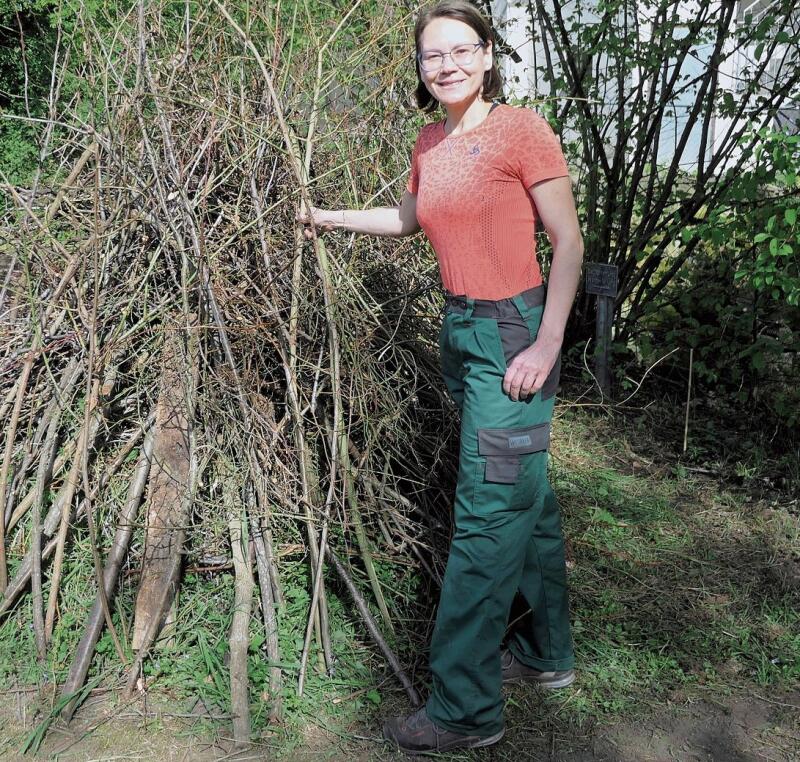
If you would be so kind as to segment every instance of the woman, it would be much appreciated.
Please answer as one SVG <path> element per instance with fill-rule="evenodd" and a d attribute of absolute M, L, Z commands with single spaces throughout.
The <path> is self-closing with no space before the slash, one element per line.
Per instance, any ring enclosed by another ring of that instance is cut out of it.
<path fill-rule="evenodd" d="M 461 0 L 447 0 L 421 12 L 415 27 L 419 106 L 428 111 L 443 105 L 447 119 L 423 127 L 413 148 L 410 177 L 400 207 L 328 211 L 315 208 L 299 219 L 321 231 L 339 229 L 384 236 L 407 236 L 424 229 L 436 253 L 447 296 L 440 342 L 443 377 L 462 414 L 459 473 L 454 506 L 455 528 L 430 649 L 432 689 L 426 706 L 409 716 L 389 719 L 383 732 L 403 750 L 410 753 L 492 745 L 503 736 L 501 682 L 526 679 L 550 688 L 564 687 L 574 680 L 563 543 L 558 505 L 546 478 L 547 449 L 564 329 L 578 283 L 583 247 L 566 164 L 558 140 L 545 120 L 530 110 L 491 103 L 500 90 L 490 25 L 472 5 Z M 554 248 L 546 298 L 534 250 L 536 217 L 544 224 Z M 510 606 L 518 589 L 533 610 L 501 651 Z"/>

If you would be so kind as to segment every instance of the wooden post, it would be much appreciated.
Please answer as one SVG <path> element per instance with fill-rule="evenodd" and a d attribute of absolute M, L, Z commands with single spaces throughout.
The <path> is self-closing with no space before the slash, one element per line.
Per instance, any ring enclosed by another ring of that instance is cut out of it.
<path fill-rule="evenodd" d="M 611 317 L 613 313 L 612 298 L 599 294 L 596 299 L 596 343 L 595 370 L 598 382 L 605 397 L 610 397 L 611 385 L 609 362 L 609 355 L 611 335 Z"/>
<path fill-rule="evenodd" d="M 693 368 L 693 348 L 690 348 L 689 365 L 689 369 L 686 404 L 685 415 L 685 422 L 683 446 L 683 452 L 685 453 L 687 449 L 688 441 L 689 420 L 691 399 L 692 378 Z"/>
<path fill-rule="evenodd" d="M 191 475 L 192 449 L 190 431 L 192 412 L 189 405 L 195 391 L 187 386 L 187 380 L 198 363 L 193 351 L 196 344 L 174 328 L 165 340 L 162 351 L 160 387 L 155 416 L 153 453 L 149 475 L 145 539 L 142 555 L 142 569 L 135 606 L 131 648 L 136 651 L 147 650 L 161 630 L 177 590 L 191 499 Z M 187 322 L 196 330 L 196 316 L 190 315 Z"/>
<path fill-rule="evenodd" d="M 618 271 L 615 265 L 595 263 L 588 263 L 586 275 L 586 292 L 597 296 L 596 305 L 596 330 L 595 375 L 604 397 L 611 398 L 611 377 L 609 360 L 614 309 L 614 301 L 617 295 L 618 279 Z"/>

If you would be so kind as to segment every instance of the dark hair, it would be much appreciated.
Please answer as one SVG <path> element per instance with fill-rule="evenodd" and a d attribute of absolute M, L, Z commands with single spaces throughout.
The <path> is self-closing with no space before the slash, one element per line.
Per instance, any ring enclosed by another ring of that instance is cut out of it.
<path fill-rule="evenodd" d="M 492 43 L 494 53 L 494 37 L 491 25 L 480 11 L 473 5 L 465 0 L 443 0 L 436 4 L 423 9 L 418 16 L 415 26 L 415 49 L 417 56 L 420 51 L 420 42 L 422 34 L 427 25 L 435 18 L 452 18 L 462 22 L 474 29 L 485 46 L 488 41 Z M 418 107 L 426 113 L 432 113 L 439 105 L 438 100 L 431 95 L 424 83 L 421 73 L 419 60 L 415 54 L 415 60 L 418 83 L 414 94 Z M 502 83 L 495 57 L 491 69 L 484 73 L 482 97 L 483 101 L 491 101 L 502 92 Z"/>

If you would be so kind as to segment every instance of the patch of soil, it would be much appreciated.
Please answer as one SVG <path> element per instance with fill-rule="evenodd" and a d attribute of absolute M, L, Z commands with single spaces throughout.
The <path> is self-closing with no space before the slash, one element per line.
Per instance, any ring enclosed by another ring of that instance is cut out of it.
<path fill-rule="evenodd" d="M 146 705 L 140 700 L 124 705 L 108 692 L 98 692 L 88 698 L 68 726 L 59 721 L 51 725 L 44 742 L 36 754 L 21 754 L 26 738 L 43 719 L 36 707 L 46 703 L 31 690 L 12 691 L 0 693 L 0 760 L 15 760 L 28 762 L 33 759 L 55 759 L 66 762 L 112 760 L 156 760 L 160 762 L 207 762 L 220 759 L 229 752 L 229 745 L 212 723 L 211 718 L 192 711 L 182 712 L 180 707 L 169 703 L 163 698 L 148 701 Z"/>
<path fill-rule="evenodd" d="M 723 700 L 675 697 L 674 703 L 637 720 L 579 728 L 534 716 L 527 723 L 517 710 L 503 740 L 491 749 L 443 756 L 439 759 L 556 762 L 796 762 L 800 757 L 800 691 L 772 696 L 738 694 Z M 123 708 L 106 695 L 91 698 L 68 727 L 54 725 L 37 755 L 20 756 L 21 742 L 34 723 L 25 714 L 31 699 L 17 693 L 18 700 L 6 692 L 0 704 L 0 760 L 56 759 L 87 762 L 91 760 L 154 760 L 158 762 L 208 762 L 220 760 L 286 760 L 290 762 L 374 762 L 398 762 L 409 758 L 381 742 L 378 722 L 368 727 L 338 729 L 335 733 L 312 721 L 307 727 L 302 743 L 292 751 L 268 736 L 247 750 L 235 755 L 219 718 L 214 724 L 203 708 L 182 712 L 165 700 L 138 701 Z"/>
<path fill-rule="evenodd" d="M 603 759 L 625 762 L 658 762 L 676 760 L 691 762 L 754 762 L 771 761 L 790 762 L 800 757 L 800 691 L 769 700 L 756 696 L 732 698 L 725 701 L 699 701 L 659 711 L 645 721 L 613 726 L 598 747 Z"/>

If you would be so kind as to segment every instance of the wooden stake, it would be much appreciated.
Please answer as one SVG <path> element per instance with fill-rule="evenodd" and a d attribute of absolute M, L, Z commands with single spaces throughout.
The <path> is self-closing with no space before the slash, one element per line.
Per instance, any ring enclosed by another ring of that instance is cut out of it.
<path fill-rule="evenodd" d="M 689 419 L 690 413 L 691 391 L 692 382 L 693 364 L 693 347 L 690 348 L 689 369 L 689 373 L 687 389 L 687 396 L 685 414 L 685 422 L 683 446 L 683 452 L 686 453 L 688 442 Z"/>
<path fill-rule="evenodd" d="M 186 403 L 191 391 L 185 387 L 186 367 L 194 367 L 196 358 L 187 358 L 181 346 L 183 338 L 181 330 L 168 335 L 163 348 L 161 363 L 162 374 L 154 428 L 154 449 L 149 481 L 145 547 L 142 562 L 142 573 L 136 600 L 132 645 L 133 650 L 141 649 L 152 621 L 162 617 L 171 602 L 171 596 L 164 609 L 162 605 L 163 593 L 168 584 L 177 584 L 178 578 L 174 573 L 175 565 L 180 566 L 180 557 L 185 539 L 188 513 L 186 500 L 189 484 L 190 458 L 189 430 L 191 415 Z"/>
<path fill-rule="evenodd" d="M 246 518 L 242 506 L 238 506 L 235 497 L 235 481 L 229 478 L 223 482 L 224 497 L 223 502 L 229 512 L 229 530 L 235 576 L 234 608 L 229 637 L 230 658 L 229 662 L 234 741 L 236 746 L 240 748 L 250 744 L 251 723 L 250 719 L 248 665 L 249 627 L 251 613 L 254 582 L 252 577 L 247 550 L 249 544 Z M 224 467 L 229 477 L 233 469 L 229 463 Z"/>
<path fill-rule="evenodd" d="M 151 427 L 144 441 L 135 472 L 130 484 L 126 502 L 120 514 L 113 543 L 107 558 L 104 571 L 104 580 L 106 596 L 110 608 L 113 602 L 119 574 L 133 530 L 135 520 L 147 482 L 153 450 L 154 433 Z M 105 618 L 99 592 L 87 619 L 82 638 L 75 652 L 68 677 L 61 692 L 62 701 L 71 695 L 76 696 L 84 683 Z M 74 698 L 62 708 L 62 717 L 69 723 L 78 701 Z"/>

